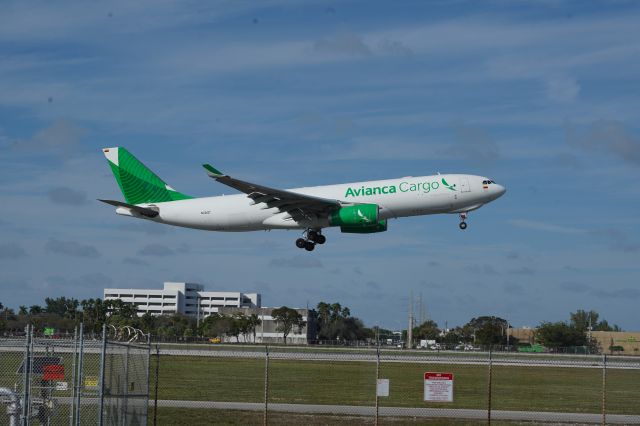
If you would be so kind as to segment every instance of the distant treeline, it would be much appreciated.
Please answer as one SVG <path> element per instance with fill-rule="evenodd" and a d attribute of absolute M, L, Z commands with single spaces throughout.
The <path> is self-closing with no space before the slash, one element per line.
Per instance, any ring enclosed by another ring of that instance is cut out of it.
<path fill-rule="evenodd" d="M 87 332 L 100 333 L 104 324 L 135 327 L 160 339 L 167 339 L 228 337 L 247 342 L 254 341 L 256 329 L 262 322 L 257 315 L 247 315 L 240 313 L 232 315 L 213 314 L 198 323 L 195 318 L 180 314 L 154 316 L 148 313 L 139 317 L 135 306 L 118 300 L 89 299 L 80 301 L 72 297 L 45 298 L 45 305 L 20 306 L 16 312 L 0 303 L 0 335 L 18 335 L 24 332 L 27 324 L 33 325 L 34 329 L 43 332 L 45 328 L 54 328 L 57 334 L 73 333 L 78 324 L 83 323 Z M 308 316 L 316 323 L 310 329 L 315 335 L 308 336 L 312 342 L 332 341 L 338 342 L 399 340 L 393 331 L 377 327 L 367 328 L 361 319 L 352 316 L 349 308 L 338 303 L 320 302 Z M 510 326 L 506 319 L 493 316 L 481 316 L 472 319 L 464 325 L 447 330 L 441 329 L 436 322 L 429 320 L 415 326 L 412 331 L 413 341 L 428 340 L 449 346 L 461 344 L 488 345 L 515 345 L 519 342 L 506 332 Z M 598 312 L 579 310 L 570 314 L 568 322 L 543 322 L 535 329 L 535 340 L 548 348 L 580 346 L 595 346 L 595 341 L 589 341 L 589 331 L 621 331 L 617 325 L 612 326 L 605 320 L 600 321 Z M 278 324 L 277 330 L 283 333 L 284 339 L 295 328 L 300 329 L 306 325 L 301 316 L 295 309 L 283 307 L 273 310 L 272 315 Z M 406 340 L 407 331 L 403 329 L 402 340 Z"/>

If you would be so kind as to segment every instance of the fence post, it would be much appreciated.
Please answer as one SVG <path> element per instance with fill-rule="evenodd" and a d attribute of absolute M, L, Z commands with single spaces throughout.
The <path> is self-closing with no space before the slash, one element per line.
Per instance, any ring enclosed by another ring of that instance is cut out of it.
<path fill-rule="evenodd" d="M 379 407 L 378 384 L 379 379 L 380 359 L 380 351 L 379 344 L 376 350 L 376 377 L 375 396 L 376 394 L 375 401 L 375 425 L 378 426 L 379 420 Z"/>
<path fill-rule="evenodd" d="M 147 424 L 149 423 L 148 411 L 149 405 L 150 400 L 149 399 L 151 390 L 150 387 L 151 381 L 150 383 L 151 375 L 151 353 L 150 332 L 147 336 L 147 345 L 146 368 L 146 399 L 145 404 L 146 416 L 145 416 Z"/>
<path fill-rule="evenodd" d="M 160 359 L 159 346 L 160 345 L 156 344 L 156 359 L 155 374 L 154 405 L 154 409 L 153 426 L 157 426 L 157 421 L 158 399 L 158 389 L 159 371 Z"/>
<path fill-rule="evenodd" d="M 72 394 L 69 413 L 69 425 L 73 426 L 74 415 L 75 411 L 76 382 L 76 366 L 78 346 L 78 329 L 77 324 L 74 328 L 74 347 L 73 351 L 72 372 Z"/>
<path fill-rule="evenodd" d="M 122 422 L 123 426 L 127 426 L 128 412 L 128 401 L 129 395 L 128 397 L 129 389 L 129 369 L 130 347 L 128 343 L 125 351 L 124 376 L 123 399 L 123 405 Z"/>
<path fill-rule="evenodd" d="M 492 344 L 489 347 L 489 355 L 488 376 L 488 380 L 487 403 L 487 419 L 489 426 L 491 423 L 491 415 L 492 393 Z"/>
<path fill-rule="evenodd" d="M 79 337 L 78 366 L 78 372 L 76 376 L 77 380 L 76 405 L 76 425 L 80 425 L 81 413 L 81 397 L 83 382 L 83 366 L 84 344 L 84 326 L 81 322 L 79 332 Z"/>
<path fill-rule="evenodd" d="M 99 404 L 98 425 L 103 426 L 104 403 L 105 381 L 105 365 L 106 359 L 107 343 L 106 324 L 107 323 L 103 324 L 102 337 L 102 350 L 100 356 L 100 369 L 99 384 L 100 382 Z"/>
<path fill-rule="evenodd" d="M 602 363 L 603 363 L 602 374 L 602 426 L 606 425 L 606 371 L 607 357 L 606 353 L 604 353 Z"/>
<path fill-rule="evenodd" d="M 265 362 L 264 385 L 264 407 L 263 426 L 268 426 L 268 404 L 269 382 L 269 350 L 268 345 L 265 348 Z"/>
<path fill-rule="evenodd" d="M 26 341 L 25 354 L 23 364 L 23 399 L 22 406 L 21 425 L 26 426 L 29 424 L 30 400 L 29 390 L 31 369 L 31 354 L 30 354 L 32 334 L 32 326 L 28 323 L 26 333 Z"/>

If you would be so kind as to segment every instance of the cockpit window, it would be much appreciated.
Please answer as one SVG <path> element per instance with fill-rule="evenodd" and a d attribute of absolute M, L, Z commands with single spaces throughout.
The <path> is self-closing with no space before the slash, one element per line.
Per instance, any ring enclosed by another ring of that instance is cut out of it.
<path fill-rule="evenodd" d="M 495 181 L 491 180 L 485 180 L 481 183 L 483 183 L 483 185 L 495 184 Z"/>

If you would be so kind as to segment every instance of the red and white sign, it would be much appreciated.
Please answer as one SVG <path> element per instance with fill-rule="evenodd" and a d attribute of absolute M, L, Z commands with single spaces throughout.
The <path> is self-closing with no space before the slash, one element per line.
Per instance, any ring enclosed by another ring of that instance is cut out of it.
<path fill-rule="evenodd" d="M 45 365 L 43 369 L 43 375 L 42 380 L 64 380 L 65 377 L 64 372 L 64 365 Z"/>
<path fill-rule="evenodd" d="M 453 373 L 429 372 L 424 372 L 424 400 L 432 402 L 453 402 L 453 383 L 454 377 Z"/>

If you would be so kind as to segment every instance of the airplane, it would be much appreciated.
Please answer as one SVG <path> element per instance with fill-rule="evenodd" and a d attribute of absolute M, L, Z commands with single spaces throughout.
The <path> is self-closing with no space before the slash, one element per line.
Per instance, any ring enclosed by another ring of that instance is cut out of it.
<path fill-rule="evenodd" d="M 486 177 L 463 174 L 443 174 L 289 189 L 283 190 L 236 179 L 207 164 L 203 165 L 209 177 L 244 194 L 196 198 L 177 191 L 167 184 L 123 147 L 103 148 L 104 154 L 126 201 L 98 200 L 116 207 L 116 214 L 177 226 L 204 230 L 235 232 L 280 229 L 302 230 L 302 236 L 294 242 L 298 248 L 310 251 L 327 241 L 321 230 L 330 227 L 339 227 L 342 233 L 368 234 L 387 231 L 389 219 L 412 216 L 438 214 L 459 214 L 459 229 L 467 229 L 466 219 L 469 213 L 502 196 L 506 191 L 505 187 Z"/>

